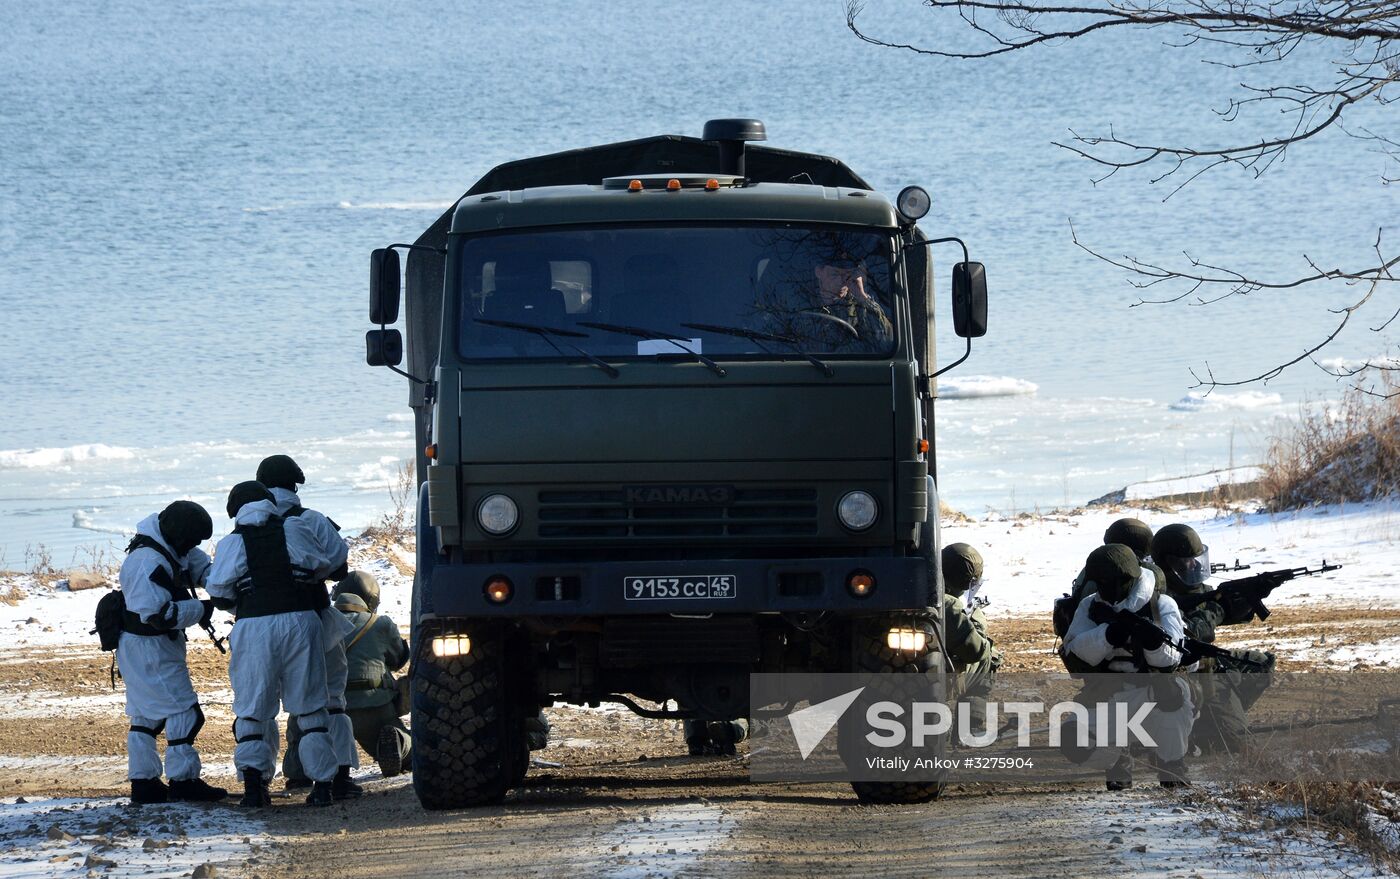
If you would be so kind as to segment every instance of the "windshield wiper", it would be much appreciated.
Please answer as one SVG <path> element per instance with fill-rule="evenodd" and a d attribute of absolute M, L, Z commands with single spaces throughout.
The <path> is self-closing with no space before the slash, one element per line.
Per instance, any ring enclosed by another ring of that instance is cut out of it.
<path fill-rule="evenodd" d="M 568 338 L 588 338 L 588 334 L 555 328 L 504 320 L 476 318 L 475 323 L 527 332 L 537 335 L 545 341 L 563 357 L 564 353 L 551 337 Z M 612 378 L 617 378 L 620 374 L 616 368 L 567 340 L 564 344 L 603 370 Z"/>
<path fill-rule="evenodd" d="M 580 321 L 579 325 L 601 330 L 653 340 L 670 342 L 683 351 L 687 352 L 718 375 L 722 377 L 728 373 L 714 361 L 696 351 L 680 340 L 674 338 L 674 334 L 632 326 Z"/>
<path fill-rule="evenodd" d="M 801 348 L 793 338 L 744 328 L 696 323 L 684 323 L 680 325 L 686 328 L 750 339 L 766 351 L 773 353 L 761 342 L 768 341 L 784 344 L 803 357 L 820 370 L 829 378 L 834 376 L 834 371 L 824 362 Z"/>

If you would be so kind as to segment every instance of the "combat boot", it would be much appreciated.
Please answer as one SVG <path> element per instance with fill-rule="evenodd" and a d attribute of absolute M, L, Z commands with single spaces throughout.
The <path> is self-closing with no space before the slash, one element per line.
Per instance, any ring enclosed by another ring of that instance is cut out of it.
<path fill-rule="evenodd" d="M 169 791 L 165 784 L 158 778 L 149 779 L 131 779 L 131 804 L 136 805 L 166 803 L 169 798 Z"/>
<path fill-rule="evenodd" d="M 1120 791 L 1131 787 L 1134 761 L 1130 753 L 1125 751 L 1118 759 L 1113 766 L 1108 769 L 1106 775 L 1106 788 L 1110 791 Z"/>
<path fill-rule="evenodd" d="M 313 783 L 311 791 L 305 801 L 308 805 L 322 807 L 332 805 L 334 800 L 332 789 L 333 782 L 325 782 L 317 781 Z"/>
<path fill-rule="evenodd" d="M 224 800 L 229 795 L 226 789 L 211 786 L 201 778 L 196 777 L 191 779 L 171 780 L 169 787 L 169 796 L 171 800 L 212 802 Z"/>
<path fill-rule="evenodd" d="M 1158 776 L 1161 787 L 1171 789 L 1190 785 L 1186 764 L 1184 760 L 1162 762 L 1158 767 Z"/>
<path fill-rule="evenodd" d="M 310 778 L 298 778 L 286 777 L 284 786 L 286 791 L 301 790 L 309 789 L 312 785 Z"/>
<path fill-rule="evenodd" d="M 332 795 L 335 800 L 343 800 L 361 797 L 364 789 L 350 778 L 350 766 L 344 765 L 339 767 L 336 775 L 332 782 Z"/>
<path fill-rule="evenodd" d="M 244 794 L 239 804 L 242 807 L 255 808 L 271 807 L 271 798 L 268 786 L 264 780 L 260 770 L 249 768 L 245 768 L 242 773 L 244 788 Z"/>
<path fill-rule="evenodd" d="M 376 761 L 383 777 L 388 778 L 399 775 L 403 770 L 398 733 L 394 727 L 385 724 L 380 730 L 376 744 Z"/>

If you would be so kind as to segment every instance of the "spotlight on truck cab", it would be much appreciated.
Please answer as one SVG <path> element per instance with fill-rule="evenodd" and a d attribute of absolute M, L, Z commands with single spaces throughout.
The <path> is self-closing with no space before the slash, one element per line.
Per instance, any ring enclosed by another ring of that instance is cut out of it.
<path fill-rule="evenodd" d="M 916 222 L 928 214 L 931 208 L 931 198 L 927 191 L 918 186 L 908 186 L 901 190 L 896 199 L 896 208 L 901 217 L 910 222 Z"/>

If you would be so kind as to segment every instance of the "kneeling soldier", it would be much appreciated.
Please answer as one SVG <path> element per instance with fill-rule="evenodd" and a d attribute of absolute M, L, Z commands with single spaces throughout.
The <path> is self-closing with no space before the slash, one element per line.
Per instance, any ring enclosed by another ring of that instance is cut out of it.
<path fill-rule="evenodd" d="M 377 613 L 380 602 L 380 590 L 377 581 L 367 573 L 355 571 L 338 584 L 333 597 L 336 607 L 354 627 L 352 634 L 344 641 L 349 673 L 346 695 L 348 715 L 353 725 L 355 739 L 366 752 L 373 755 L 384 777 L 396 776 L 410 766 L 411 738 L 401 718 L 397 686 L 392 673 L 402 668 L 409 658 L 408 647 L 394 621 Z"/>
<path fill-rule="evenodd" d="M 180 800 L 214 801 L 226 798 L 226 790 L 210 786 L 200 778 L 201 762 L 193 743 L 205 720 L 191 683 L 186 657 L 184 628 L 208 620 L 214 606 L 195 597 L 192 589 L 207 576 L 211 560 L 197 545 L 212 536 L 212 519 L 200 505 L 189 501 L 177 501 L 140 522 L 118 575 L 126 609 L 115 657 L 126 685 L 126 713 L 131 722 L 127 742 L 132 804 L 144 804 Z M 165 773 L 171 782 L 168 788 L 161 782 L 162 764 L 155 741 L 163 729 L 167 739 Z"/>
<path fill-rule="evenodd" d="M 1110 544 L 1096 548 L 1086 560 L 1084 575 L 1093 591 L 1081 600 L 1064 640 L 1062 651 L 1067 667 L 1074 673 L 1114 672 L 1137 673 L 1119 685 L 1100 677 L 1093 680 L 1083 695 L 1091 701 L 1126 704 L 1130 715 L 1150 701 L 1156 704 L 1141 726 L 1156 743 L 1157 772 L 1164 788 L 1186 783 L 1185 757 L 1192 726 L 1193 709 L 1189 688 L 1180 676 L 1160 673 L 1173 672 L 1184 658 L 1177 646 L 1185 635 L 1181 614 L 1172 598 L 1157 591 L 1155 572 L 1142 567 L 1134 551 L 1124 544 Z M 1125 749 L 1119 760 L 1106 774 L 1108 790 L 1120 790 L 1132 784 L 1132 755 Z"/>
<path fill-rule="evenodd" d="M 991 693 L 996 673 L 1002 662 L 1002 656 L 987 632 L 986 619 L 974 598 L 982 583 L 984 561 L 977 549 L 966 543 L 956 543 L 942 548 L 941 563 L 945 586 L 944 611 L 947 649 L 959 674 L 960 697 L 971 706 L 975 723 L 982 724 L 986 699 Z"/>

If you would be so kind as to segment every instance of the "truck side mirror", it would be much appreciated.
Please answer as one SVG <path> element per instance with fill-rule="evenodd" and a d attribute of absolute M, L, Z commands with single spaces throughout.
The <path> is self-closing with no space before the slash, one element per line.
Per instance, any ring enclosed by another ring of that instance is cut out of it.
<path fill-rule="evenodd" d="M 955 333 L 960 337 L 969 339 L 983 337 L 987 331 L 987 293 L 984 264 L 976 262 L 961 262 L 954 265 L 952 281 L 952 308 Z"/>
<path fill-rule="evenodd" d="M 396 250 L 387 248 L 373 250 L 371 258 L 370 293 L 370 319 L 372 323 L 383 325 L 396 323 L 398 317 L 400 297 L 400 259 Z"/>
<path fill-rule="evenodd" d="M 394 367 L 400 364 L 403 358 L 403 340 L 400 331 L 395 328 L 385 330 L 371 330 L 366 333 L 366 363 L 371 366 L 387 366 Z"/>

